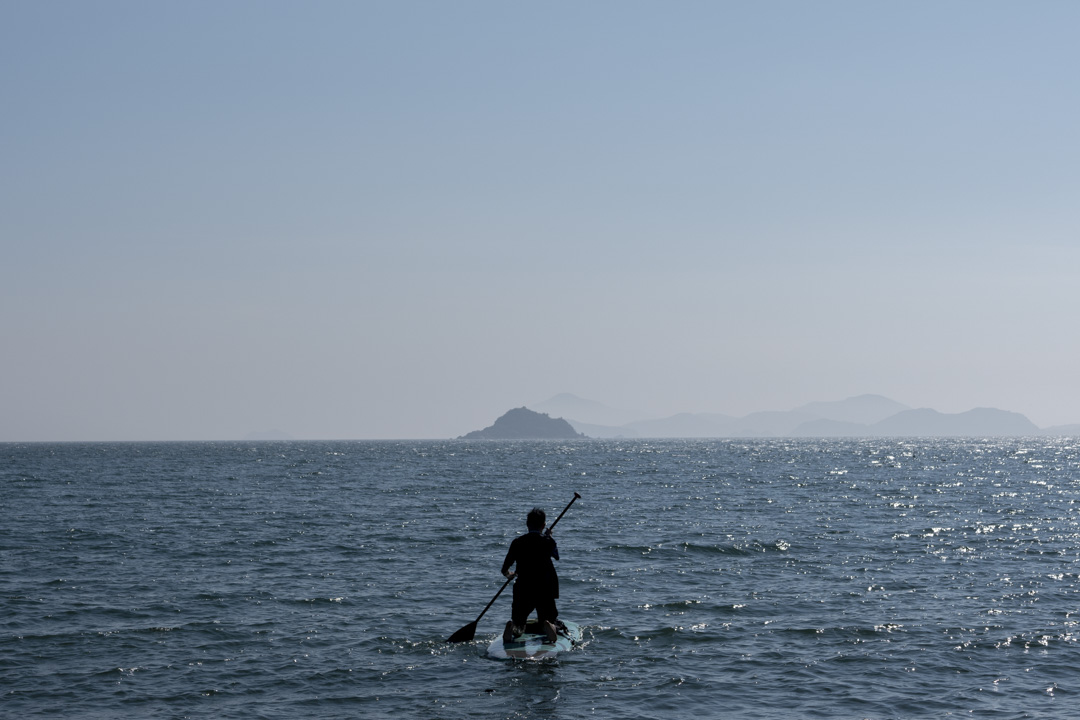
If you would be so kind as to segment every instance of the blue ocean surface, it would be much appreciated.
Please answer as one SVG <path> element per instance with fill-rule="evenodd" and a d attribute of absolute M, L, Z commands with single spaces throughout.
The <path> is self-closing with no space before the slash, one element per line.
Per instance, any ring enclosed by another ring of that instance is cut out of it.
<path fill-rule="evenodd" d="M 798 440 L 498 442 L 494 441 L 0 444 L 0 716 L 7 718 L 902 718 L 1075 718 L 1080 704 L 1080 443 L 1077 439 L 1001 438 L 953 440 Z M 476 617 L 503 583 L 499 565 L 531 506 L 540 505 L 552 520 L 578 491 L 582 496 L 557 525 L 562 616 L 584 626 L 584 642 L 553 660 L 517 663 L 487 658 L 486 647 L 509 617 L 510 591 L 481 618 L 474 642 L 448 645 L 446 638 Z"/>

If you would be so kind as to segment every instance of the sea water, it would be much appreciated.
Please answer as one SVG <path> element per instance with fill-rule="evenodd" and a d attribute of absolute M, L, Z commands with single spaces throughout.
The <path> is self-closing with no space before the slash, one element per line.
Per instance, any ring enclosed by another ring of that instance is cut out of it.
<path fill-rule="evenodd" d="M 1080 706 L 1080 446 L 1076 439 L 1018 439 L 494 442 L 314 442 L 0 445 L 0 716 L 7 718 L 814 718 L 1073 718 Z M 501 587 L 500 561 L 534 504 L 554 519 L 577 492 L 582 495 L 554 530 L 560 547 L 561 615 L 584 626 L 584 643 L 554 660 L 528 663 L 490 660 L 485 649 L 509 616 L 509 590 L 481 618 L 474 642 L 448 645 L 445 638 L 475 618 Z"/>

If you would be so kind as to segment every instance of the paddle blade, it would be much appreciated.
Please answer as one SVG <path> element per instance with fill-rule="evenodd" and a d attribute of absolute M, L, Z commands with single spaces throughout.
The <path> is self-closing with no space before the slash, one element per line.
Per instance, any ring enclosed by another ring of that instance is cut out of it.
<path fill-rule="evenodd" d="M 477 624 L 475 621 L 461 628 L 448 638 L 447 642 L 453 643 L 460 642 L 467 642 L 474 639 Z"/>

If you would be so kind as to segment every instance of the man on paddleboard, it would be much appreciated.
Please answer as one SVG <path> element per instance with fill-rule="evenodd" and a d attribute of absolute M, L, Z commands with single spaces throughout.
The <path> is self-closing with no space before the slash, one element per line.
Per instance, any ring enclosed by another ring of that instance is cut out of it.
<path fill-rule="evenodd" d="M 552 559 L 559 560 L 557 544 L 549 531 L 545 533 L 546 517 L 544 511 L 534 507 L 528 514 L 526 520 L 528 532 L 514 539 L 511 544 L 502 566 L 502 574 L 508 578 L 517 578 L 514 584 L 511 619 L 507 624 L 503 636 L 504 642 L 509 642 L 523 633 L 529 614 L 535 609 L 537 613 L 537 618 L 549 641 L 554 643 L 556 639 L 556 625 L 558 612 L 555 601 L 559 596 L 558 578 Z M 516 563 L 516 572 L 510 572 L 510 567 Z"/>

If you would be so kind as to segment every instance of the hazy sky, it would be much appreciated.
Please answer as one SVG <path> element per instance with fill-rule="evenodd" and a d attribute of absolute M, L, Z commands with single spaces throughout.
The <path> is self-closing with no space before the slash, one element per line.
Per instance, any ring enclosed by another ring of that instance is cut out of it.
<path fill-rule="evenodd" d="M 871 393 L 952 413 L 986 405 L 1021 412 L 1040 426 L 1080 421 L 1080 3 L 941 0 L 922 2 L 457 2 L 81 1 L 0 0 L 0 440 L 227 439 L 276 428 L 299 438 L 450 438 L 487 425 L 506 410 L 566 392 L 657 417 L 684 411 L 738 414 Z"/>

